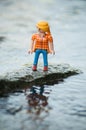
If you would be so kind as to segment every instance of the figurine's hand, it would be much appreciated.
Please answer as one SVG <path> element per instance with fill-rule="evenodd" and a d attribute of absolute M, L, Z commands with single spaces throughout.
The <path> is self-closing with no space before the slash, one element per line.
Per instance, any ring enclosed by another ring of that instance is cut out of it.
<path fill-rule="evenodd" d="M 29 50 L 28 53 L 31 54 L 33 53 L 33 50 Z"/>
<path fill-rule="evenodd" d="M 55 51 L 53 50 L 51 50 L 50 53 L 54 55 L 55 55 Z"/>

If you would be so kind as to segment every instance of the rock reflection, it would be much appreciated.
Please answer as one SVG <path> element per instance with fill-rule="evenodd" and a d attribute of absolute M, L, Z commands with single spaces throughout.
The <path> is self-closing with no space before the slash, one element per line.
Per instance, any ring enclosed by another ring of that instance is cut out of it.
<path fill-rule="evenodd" d="M 31 88 L 29 92 L 31 93 L 27 94 L 26 93 L 26 97 L 28 102 L 28 113 L 33 113 L 35 115 L 40 115 L 40 117 L 42 113 L 43 115 L 41 116 L 47 116 L 45 115 L 49 113 L 50 106 L 49 108 L 48 101 L 48 97 L 50 92 L 45 92 L 45 87 L 44 86 L 40 87 L 36 87 L 34 86 L 32 87 Z"/>

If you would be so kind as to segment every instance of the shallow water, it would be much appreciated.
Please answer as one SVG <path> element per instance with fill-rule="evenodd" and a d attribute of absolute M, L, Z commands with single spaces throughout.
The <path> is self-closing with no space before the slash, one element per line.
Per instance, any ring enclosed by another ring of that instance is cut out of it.
<path fill-rule="evenodd" d="M 81 69 L 83 73 L 66 79 L 62 82 L 58 84 L 52 86 L 46 85 L 41 87 L 41 90 L 39 86 L 34 86 L 30 89 L 22 90 L 22 92 L 17 92 L 8 96 L 10 97 L 4 97 L 0 98 L 0 129 L 7 130 L 36 130 L 34 129 L 41 130 L 53 130 L 51 129 L 58 130 L 86 130 L 86 86 L 86 44 L 86 24 L 85 26 L 86 20 L 86 0 L 71 0 L 73 1 L 67 0 L 39 0 L 35 1 L 31 0 L 19 0 L 15 1 L 7 0 L 0 0 L 0 59 L 0 77 L 9 72 L 15 71 L 21 69 L 25 66 L 31 66 L 33 61 L 34 54 L 29 56 L 27 53 L 30 40 L 32 33 L 36 31 L 35 24 L 37 22 L 41 19 L 46 19 L 50 24 L 52 33 L 54 38 L 54 42 L 56 54 L 55 56 L 49 55 L 49 64 L 67 63 L 77 68 Z M 39 64 L 42 64 L 42 60 L 40 56 Z"/>

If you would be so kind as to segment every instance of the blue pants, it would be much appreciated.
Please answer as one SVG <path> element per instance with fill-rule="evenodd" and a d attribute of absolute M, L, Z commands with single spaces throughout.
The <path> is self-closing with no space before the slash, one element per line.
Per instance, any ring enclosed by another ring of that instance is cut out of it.
<path fill-rule="evenodd" d="M 45 50 L 39 49 L 38 48 L 35 52 L 34 62 L 33 65 L 37 65 L 38 63 L 39 56 L 42 52 L 43 58 L 44 66 L 48 66 L 48 62 L 47 51 Z"/>

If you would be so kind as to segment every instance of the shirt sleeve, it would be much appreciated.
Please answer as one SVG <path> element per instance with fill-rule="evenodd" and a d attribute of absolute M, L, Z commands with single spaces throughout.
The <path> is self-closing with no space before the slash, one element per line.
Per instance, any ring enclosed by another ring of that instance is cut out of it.
<path fill-rule="evenodd" d="M 35 35 L 34 33 L 31 38 L 31 40 L 33 40 L 34 41 L 36 36 Z"/>
<path fill-rule="evenodd" d="M 50 35 L 48 36 L 48 40 L 51 44 L 53 42 L 53 38 L 52 35 Z"/>

